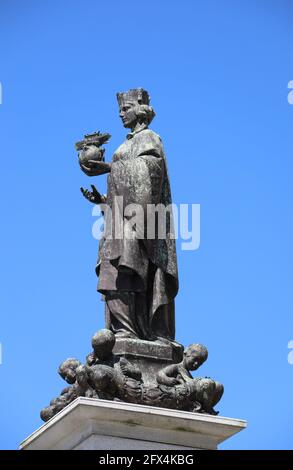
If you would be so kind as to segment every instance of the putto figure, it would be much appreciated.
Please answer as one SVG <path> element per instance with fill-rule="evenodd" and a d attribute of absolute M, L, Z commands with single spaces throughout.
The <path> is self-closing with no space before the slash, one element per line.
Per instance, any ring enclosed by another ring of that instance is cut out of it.
<path fill-rule="evenodd" d="M 177 364 L 173 364 L 162 369 L 158 372 L 152 383 L 144 383 L 141 371 L 137 365 L 129 361 L 124 357 L 120 357 L 112 353 L 116 339 L 112 331 L 104 329 L 96 333 L 92 339 L 93 350 L 87 357 L 86 364 L 82 365 L 77 359 L 70 358 L 63 362 L 59 368 L 59 373 L 71 386 L 64 389 L 59 397 L 51 400 L 50 405 L 41 411 L 41 418 L 46 422 L 66 406 L 80 396 L 84 396 L 97 399 L 116 400 L 156 407 L 169 408 L 194 412 L 212 414 L 217 414 L 214 408 L 223 395 L 223 386 L 210 378 L 197 377 L 193 378 L 189 371 L 198 369 L 207 358 L 207 349 L 202 345 L 194 344 L 185 349 L 183 362 Z"/>
<path fill-rule="evenodd" d="M 165 385 L 170 387 L 182 384 L 186 384 L 193 385 L 193 389 L 195 390 L 195 398 L 191 412 L 205 412 L 211 414 L 219 414 L 214 410 L 214 406 L 220 401 L 224 391 L 223 385 L 216 381 L 208 377 L 199 377 L 193 378 L 190 372 L 198 369 L 208 358 L 208 351 L 206 347 L 197 343 L 196 344 L 192 344 L 184 350 L 184 354 L 182 362 L 177 364 L 172 364 L 162 369 L 158 372 L 156 377 L 158 384 Z"/>
<path fill-rule="evenodd" d="M 96 159 L 86 162 L 84 154 L 80 166 L 83 172 L 89 176 L 95 176 L 108 173 L 107 196 L 102 196 L 93 185 L 92 191 L 81 189 L 85 197 L 91 202 L 97 204 L 106 204 L 111 209 L 109 218 L 105 212 L 105 228 L 104 237 L 100 240 L 99 257 L 96 270 L 99 277 L 98 291 L 103 294 L 106 305 L 106 327 L 115 333 L 116 337 L 131 338 L 138 338 L 151 341 L 172 341 L 175 337 L 175 323 L 174 300 L 178 290 L 177 261 L 174 236 L 172 238 L 172 211 L 168 212 L 164 239 L 158 236 L 159 227 L 152 239 L 147 239 L 148 226 L 155 221 L 147 215 L 147 206 L 161 204 L 161 207 L 170 207 L 172 200 L 166 161 L 161 138 L 148 127 L 155 115 L 148 92 L 140 88 L 117 94 L 121 119 L 125 128 L 132 129 L 126 139 L 115 152 L 111 163 Z M 133 214 L 126 214 L 125 208 L 131 204 L 139 205 L 144 211 L 144 234 L 131 220 Z M 109 237 L 109 230 L 113 236 L 117 215 L 122 221 L 123 238 Z M 156 223 L 160 225 L 160 220 L 156 218 Z"/>

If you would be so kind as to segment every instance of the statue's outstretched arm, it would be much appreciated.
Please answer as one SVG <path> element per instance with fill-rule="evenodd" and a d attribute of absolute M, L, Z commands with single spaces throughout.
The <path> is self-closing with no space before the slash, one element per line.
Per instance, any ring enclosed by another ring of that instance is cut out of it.
<path fill-rule="evenodd" d="M 84 197 L 91 202 L 95 204 L 105 204 L 107 199 L 106 195 L 101 195 L 98 191 L 94 185 L 91 185 L 92 191 L 85 189 L 82 186 L 80 189 Z"/>

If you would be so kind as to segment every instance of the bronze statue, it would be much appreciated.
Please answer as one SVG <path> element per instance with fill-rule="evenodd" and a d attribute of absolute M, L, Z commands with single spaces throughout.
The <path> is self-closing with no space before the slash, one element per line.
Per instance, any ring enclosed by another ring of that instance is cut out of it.
<path fill-rule="evenodd" d="M 41 411 L 41 417 L 45 422 L 79 396 L 86 396 L 92 398 L 112 400 L 118 399 L 127 402 L 165 408 L 172 408 L 194 412 L 213 414 L 219 414 L 213 409 L 223 395 L 223 386 L 210 378 L 192 377 L 189 371 L 197 369 L 207 359 L 207 350 L 203 345 L 193 344 L 186 349 L 182 363 L 170 365 L 159 371 L 152 384 L 145 384 L 142 378 L 142 374 L 138 366 L 130 362 L 124 357 L 119 357 L 112 353 L 116 341 L 114 332 L 104 329 L 94 335 L 92 342 L 94 350 L 88 357 L 85 365 L 81 365 L 78 360 L 71 358 L 63 362 L 59 368 L 59 373 L 71 386 L 63 390 L 60 396 L 51 401 L 49 406 Z"/>
<path fill-rule="evenodd" d="M 84 196 L 91 202 L 97 204 L 106 203 L 111 209 L 111 219 L 105 217 L 105 236 L 100 240 L 99 259 L 96 270 L 99 277 L 98 291 L 104 295 L 106 306 L 106 326 L 119 337 L 136 338 L 148 340 L 175 340 L 174 299 L 178 291 L 178 280 L 175 241 L 172 237 L 172 213 L 169 214 L 165 239 L 160 239 L 157 232 L 154 239 L 147 239 L 148 224 L 151 220 L 146 215 L 148 205 L 163 204 L 166 208 L 172 201 L 166 159 L 160 137 L 148 127 L 155 114 L 147 91 L 140 88 L 117 94 L 121 118 L 125 128 L 132 129 L 126 139 L 115 152 L 111 163 L 106 163 L 101 159 L 91 160 L 91 152 L 87 163 L 85 157 L 80 163 L 81 170 L 90 177 L 108 173 L 107 196 L 102 196 L 92 184 L 92 191 L 81 189 Z M 138 233 L 138 229 L 130 224 L 129 217 L 123 213 L 126 207 L 131 204 L 141 205 L 145 212 L 144 234 Z M 109 226 L 113 229 L 116 211 L 121 211 L 123 219 L 123 234 L 131 231 L 131 237 L 115 238 L 107 238 Z M 115 198 L 123 198 L 121 207 L 117 208 L 114 203 Z"/>
<path fill-rule="evenodd" d="M 172 221 L 171 194 L 166 160 L 160 136 L 147 128 L 155 115 L 147 91 L 137 88 L 117 95 L 123 126 L 132 130 L 115 152 L 111 163 L 105 162 L 103 145 L 109 140 L 110 134 L 95 133 L 85 135 L 84 139 L 76 144 L 79 155 L 79 164 L 82 171 L 89 176 L 108 174 L 107 195 L 101 195 L 93 184 L 91 190 L 81 189 L 84 197 L 93 203 L 101 206 L 105 221 L 105 231 L 100 241 L 98 261 L 96 271 L 99 278 L 98 291 L 104 296 L 106 307 L 106 328 L 96 333 L 92 339 L 93 350 L 88 354 L 84 365 L 72 357 L 64 361 L 59 368 L 59 373 L 70 386 L 63 390 L 60 396 L 50 401 L 50 405 L 41 411 L 41 417 L 45 422 L 78 397 L 83 396 L 99 399 L 114 400 L 202 413 L 217 414 L 214 408 L 223 395 L 223 385 L 207 377 L 193 378 L 190 371 L 197 370 L 207 358 L 208 352 L 204 345 L 196 343 L 183 350 L 183 346 L 175 341 L 175 321 L 174 300 L 178 290 L 177 261 Z M 149 208 L 158 207 L 166 209 L 163 220 L 157 212 L 149 212 Z M 133 224 L 133 210 L 141 213 Z M 155 227 L 151 235 L 149 229 Z"/>

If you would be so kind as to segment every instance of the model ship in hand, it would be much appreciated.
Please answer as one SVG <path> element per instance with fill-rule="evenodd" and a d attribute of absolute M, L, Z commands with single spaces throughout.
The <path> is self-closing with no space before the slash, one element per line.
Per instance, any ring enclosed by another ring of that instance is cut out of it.
<path fill-rule="evenodd" d="M 83 141 L 78 141 L 75 145 L 78 155 L 79 164 L 83 172 L 89 176 L 95 176 L 110 172 L 110 164 L 104 162 L 104 157 L 105 149 L 101 146 L 107 143 L 112 136 L 108 133 L 102 133 L 99 131 L 91 134 L 86 134 Z M 92 191 L 85 189 L 82 187 L 80 188 L 83 195 L 91 202 L 97 204 L 104 202 L 103 197 L 97 190 L 94 185 L 91 185 Z"/>

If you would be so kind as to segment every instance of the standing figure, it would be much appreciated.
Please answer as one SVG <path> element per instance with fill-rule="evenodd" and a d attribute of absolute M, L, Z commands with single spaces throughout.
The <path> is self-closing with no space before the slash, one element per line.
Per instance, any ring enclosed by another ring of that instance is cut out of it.
<path fill-rule="evenodd" d="M 140 88 L 117 94 L 121 118 L 125 128 L 131 129 L 125 140 L 114 153 L 111 164 L 101 161 L 80 162 L 81 169 L 90 177 L 108 173 L 107 196 L 102 196 L 92 185 L 92 191 L 81 189 L 85 197 L 91 202 L 102 205 L 105 216 L 105 226 L 104 237 L 100 240 L 99 257 L 96 270 L 99 277 L 98 291 L 103 294 L 106 305 L 106 327 L 115 333 L 116 337 L 139 338 L 146 340 L 173 341 L 175 336 L 175 322 L 174 299 L 178 291 L 177 261 L 172 219 L 171 193 L 165 155 L 160 137 L 148 127 L 155 115 L 147 90 Z M 143 210 L 142 223 L 133 223 L 133 210 L 132 203 Z M 148 207 L 153 209 L 155 205 L 167 210 L 163 217 L 157 212 L 148 213 Z M 117 231 L 117 220 L 121 221 L 121 226 Z M 164 229 L 161 224 L 166 224 Z"/>

